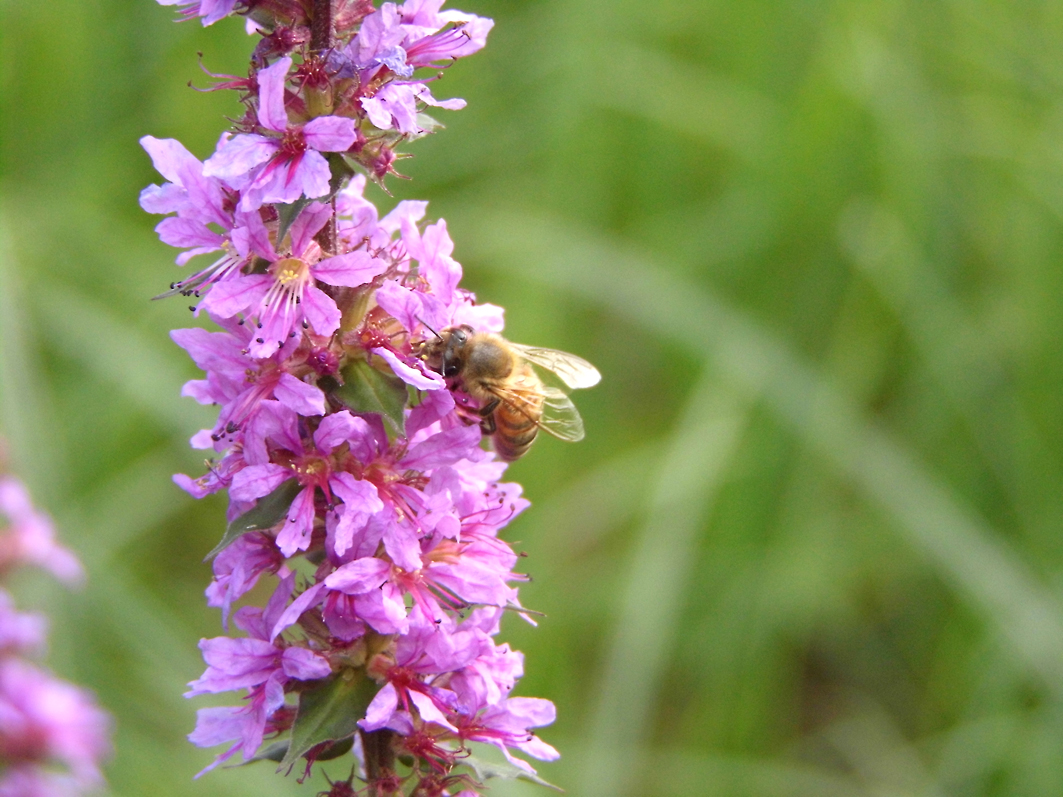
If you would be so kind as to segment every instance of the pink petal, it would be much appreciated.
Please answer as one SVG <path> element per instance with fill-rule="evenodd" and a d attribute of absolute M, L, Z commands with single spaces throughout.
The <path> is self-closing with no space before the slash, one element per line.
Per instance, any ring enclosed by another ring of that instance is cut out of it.
<path fill-rule="evenodd" d="M 236 178 L 244 176 L 257 166 L 269 160 L 275 155 L 279 148 L 279 141 L 256 134 L 239 134 L 224 142 L 219 150 L 205 162 L 203 172 L 205 176 L 213 176 L 227 178 Z"/>
<path fill-rule="evenodd" d="M 307 549 L 310 542 L 315 513 L 314 506 L 315 487 L 307 486 L 297 495 L 290 508 L 285 522 L 277 536 L 276 541 L 278 548 L 285 557 L 290 558 L 298 551 Z"/>
<path fill-rule="evenodd" d="M 304 316 L 316 333 L 323 336 L 329 336 L 339 328 L 341 315 L 334 301 L 321 290 L 312 286 L 306 286 L 301 305 Z"/>
<path fill-rule="evenodd" d="M 391 565 L 383 560 L 372 557 L 365 557 L 343 565 L 325 579 L 325 586 L 349 594 L 362 594 L 376 590 L 389 579 Z"/>
<path fill-rule="evenodd" d="M 324 393 L 317 387 L 306 383 L 287 373 L 283 373 L 280 378 L 273 392 L 274 397 L 284 405 L 298 414 L 305 416 L 319 416 L 325 414 L 325 400 Z"/>
<path fill-rule="evenodd" d="M 230 495 L 234 500 L 245 501 L 255 500 L 269 494 L 282 483 L 293 476 L 292 471 L 280 465 L 270 464 L 248 466 L 240 471 L 233 477 L 230 489 Z"/>
<path fill-rule="evenodd" d="M 175 247 L 203 247 L 205 251 L 213 251 L 222 248 L 226 238 L 207 227 L 202 221 L 189 218 L 171 217 L 163 220 L 156 226 L 155 230 L 163 242 Z"/>
<path fill-rule="evenodd" d="M 353 252 L 325 259 L 310 267 L 314 278 L 330 285 L 352 287 L 357 287 L 368 283 L 375 277 L 385 272 L 389 264 L 383 259 L 375 258 L 363 250 Z"/>
<path fill-rule="evenodd" d="M 282 658 L 282 667 L 285 674 L 291 678 L 302 680 L 314 680 L 324 678 L 330 675 L 332 671 L 328 661 L 322 656 L 304 648 L 290 647 L 284 651 Z"/>
<path fill-rule="evenodd" d="M 423 721 L 435 723 L 453 731 L 458 731 L 448 720 L 428 695 L 412 690 L 409 693 L 410 700 L 416 706 Z"/>
<path fill-rule="evenodd" d="M 365 719 L 359 721 L 359 725 L 366 731 L 376 730 L 385 726 L 393 715 L 398 705 L 398 697 L 395 688 L 391 683 L 387 683 L 374 697 L 367 709 Z"/>
<path fill-rule="evenodd" d="M 213 285 L 201 303 L 201 307 L 217 317 L 230 318 L 261 302 L 273 280 L 269 274 L 257 275 L 241 276 L 221 281 Z"/>
<path fill-rule="evenodd" d="M 142 209 L 149 213 L 159 214 L 173 213 L 187 204 L 187 192 L 180 186 L 173 183 L 167 183 L 162 186 L 150 185 L 143 189 L 139 197 L 139 203 Z"/>
<path fill-rule="evenodd" d="M 183 187 L 181 176 L 182 167 L 186 165 L 189 160 L 194 161 L 197 166 L 200 162 L 178 141 L 174 139 L 158 139 L 152 136 L 143 136 L 139 142 L 151 158 L 154 168 L 167 180 Z"/>
<path fill-rule="evenodd" d="M 369 350 L 374 354 L 378 355 L 386 361 L 398 377 L 407 383 L 421 390 L 440 390 L 446 387 L 445 381 L 442 376 L 430 371 L 426 372 L 405 363 L 394 353 L 388 349 L 374 348 Z"/>
<path fill-rule="evenodd" d="M 314 434 L 314 441 L 319 451 L 327 454 L 342 443 L 346 442 L 363 421 L 354 417 L 349 411 L 345 410 L 331 414 L 324 418 Z"/>
<path fill-rule="evenodd" d="M 322 591 L 326 589 L 323 582 L 310 587 L 288 606 L 280 616 L 270 631 L 270 641 L 275 640 L 277 636 L 299 619 L 303 613 L 323 599 Z"/>
<path fill-rule="evenodd" d="M 332 209 L 324 203 L 314 202 L 305 207 L 290 228 L 291 242 L 291 250 L 294 257 L 301 257 L 306 250 L 313 238 L 324 226 L 332 215 Z"/>
<path fill-rule="evenodd" d="M 257 78 L 259 86 L 259 102 L 258 117 L 259 121 L 264 127 L 277 132 L 285 132 L 289 125 L 284 103 L 284 88 L 288 73 L 292 64 L 292 58 L 285 56 L 269 67 L 258 72 Z"/>
<path fill-rule="evenodd" d="M 375 297 L 379 306 L 401 323 L 407 331 L 414 331 L 423 312 L 422 304 L 419 292 L 407 288 L 392 280 L 386 280 L 376 292 Z"/>
<path fill-rule="evenodd" d="M 413 447 L 402 461 L 402 467 L 420 470 L 426 470 L 444 465 L 452 464 L 468 456 L 471 450 L 479 444 L 481 432 L 478 426 L 467 426 L 461 425 L 432 436 L 423 442 Z"/>
<path fill-rule="evenodd" d="M 416 530 L 411 527 L 394 523 L 385 526 L 382 540 L 387 554 L 397 566 L 408 572 L 418 571 L 422 565 L 420 544 L 418 540 Z"/>
<path fill-rule="evenodd" d="M 307 145 L 314 150 L 332 152 L 340 152 L 348 150 L 356 140 L 355 123 L 353 119 L 335 116 L 315 117 L 303 127 L 303 132 Z"/>

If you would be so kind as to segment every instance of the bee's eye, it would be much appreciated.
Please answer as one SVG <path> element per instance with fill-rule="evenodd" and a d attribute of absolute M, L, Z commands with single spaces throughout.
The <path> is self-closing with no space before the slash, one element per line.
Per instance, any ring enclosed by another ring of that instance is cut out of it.
<path fill-rule="evenodd" d="M 465 343 L 467 339 L 467 335 L 465 331 L 461 329 L 457 329 L 453 331 L 452 336 L 457 343 Z"/>
<path fill-rule="evenodd" d="M 459 365 L 455 364 L 447 364 L 444 368 L 443 376 L 448 377 L 454 377 L 459 373 L 460 369 Z"/>

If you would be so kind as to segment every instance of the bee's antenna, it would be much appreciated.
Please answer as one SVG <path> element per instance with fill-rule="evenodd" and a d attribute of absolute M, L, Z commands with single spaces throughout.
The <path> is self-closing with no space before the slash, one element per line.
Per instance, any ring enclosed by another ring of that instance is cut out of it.
<path fill-rule="evenodd" d="M 439 339 L 442 340 L 441 335 L 437 331 L 427 324 L 424 320 L 417 316 L 417 320 L 430 331 Z"/>

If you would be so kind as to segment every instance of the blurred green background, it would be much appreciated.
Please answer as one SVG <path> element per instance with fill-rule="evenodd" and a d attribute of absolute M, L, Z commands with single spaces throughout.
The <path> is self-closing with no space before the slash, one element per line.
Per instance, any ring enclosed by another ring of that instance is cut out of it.
<path fill-rule="evenodd" d="M 398 198 L 430 198 L 430 216 L 447 218 L 469 289 L 506 308 L 511 339 L 577 352 L 601 367 L 603 384 L 575 397 L 588 425 L 587 441 L 571 447 L 546 438 L 510 470 L 535 505 L 508 530 L 534 580 L 521 589 L 525 605 L 547 613 L 537 629 L 511 619 L 503 636 L 527 655 L 519 694 L 554 699 L 560 718 L 541 735 L 564 754 L 539 772 L 577 797 L 699 795 L 1061 795 L 1063 784 L 1063 4 L 1030 0 L 829 0 L 786 3 L 763 0 L 461 0 L 456 6 L 497 20 L 486 50 L 448 70 L 433 93 L 467 98 L 466 111 L 440 114 L 448 129 L 411 147 L 392 197 L 371 194 L 385 210 Z M 204 29 L 147 0 L 4 2 L 0 286 L 0 412 L 11 459 L 91 571 L 87 589 L 70 596 L 37 573 L 19 580 L 20 604 L 53 613 L 52 667 L 94 689 L 117 720 L 117 752 L 107 772 L 113 795 L 308 795 L 323 787 L 275 777 L 269 766 L 216 772 L 193 784 L 191 776 L 213 756 L 186 743 L 197 705 L 179 695 L 202 670 L 196 641 L 219 633 L 218 615 L 201 598 L 211 572 L 201 559 L 223 530 L 223 499 L 194 502 L 170 483 L 171 472 L 201 473 L 201 457 L 185 443 L 212 415 L 178 393 L 196 371 L 166 333 L 190 322 L 182 301 L 148 302 L 179 274 L 136 201 L 140 188 L 159 179 L 136 139 L 175 136 L 204 158 L 237 105 L 231 93 L 202 93 L 197 50 L 212 71 L 242 73 L 251 44 L 235 19 Z M 499 784 L 499 795 L 547 794 L 528 784 Z"/>

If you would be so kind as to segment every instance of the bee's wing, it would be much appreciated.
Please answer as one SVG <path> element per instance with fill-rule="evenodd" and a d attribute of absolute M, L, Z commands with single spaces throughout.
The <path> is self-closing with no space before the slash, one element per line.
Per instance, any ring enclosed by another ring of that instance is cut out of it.
<path fill-rule="evenodd" d="M 556 388 L 544 387 L 543 392 L 544 397 L 542 417 L 539 422 L 539 428 L 557 438 L 565 441 L 576 442 L 584 438 L 584 424 L 575 406 L 568 396 Z"/>
<path fill-rule="evenodd" d="M 517 351 L 521 357 L 534 364 L 555 373 L 569 388 L 575 389 L 588 388 L 598 384 L 601 378 L 599 371 L 587 361 L 570 353 L 551 349 L 527 346 L 510 342 L 511 347 Z"/>
<path fill-rule="evenodd" d="M 582 419 L 572 401 L 560 389 L 549 387 L 541 387 L 542 404 L 540 417 L 536 420 L 526 407 L 537 405 L 540 391 L 531 391 L 497 386 L 489 389 L 490 393 L 506 404 L 535 422 L 539 429 L 563 441 L 576 442 L 583 439 L 585 433 Z"/>

